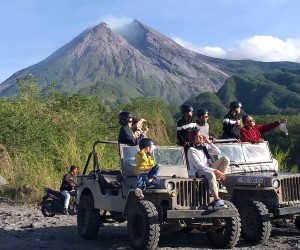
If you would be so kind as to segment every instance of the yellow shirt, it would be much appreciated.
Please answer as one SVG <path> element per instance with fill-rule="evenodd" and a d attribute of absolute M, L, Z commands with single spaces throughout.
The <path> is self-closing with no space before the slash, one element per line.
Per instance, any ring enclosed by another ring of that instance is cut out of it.
<path fill-rule="evenodd" d="M 153 160 L 151 156 L 147 156 L 144 150 L 140 150 L 136 155 L 135 159 L 136 163 L 136 171 L 137 175 L 142 172 L 147 172 L 153 168 L 156 164 L 154 160 Z"/>

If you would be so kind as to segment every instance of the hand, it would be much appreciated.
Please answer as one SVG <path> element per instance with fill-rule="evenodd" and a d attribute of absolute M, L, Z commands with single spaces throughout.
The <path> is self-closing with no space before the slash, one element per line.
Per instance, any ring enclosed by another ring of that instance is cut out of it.
<path fill-rule="evenodd" d="M 222 172 L 219 170 L 215 170 L 214 172 L 216 176 L 216 179 L 219 180 L 225 180 L 226 179 L 226 175 Z"/>
<path fill-rule="evenodd" d="M 214 143 L 218 140 L 217 139 L 213 137 L 212 139 L 212 143 Z"/>
<path fill-rule="evenodd" d="M 208 144 L 209 144 L 213 143 L 209 140 L 209 138 L 204 135 L 203 136 L 203 141 Z"/>
<path fill-rule="evenodd" d="M 239 126 L 241 121 L 240 120 L 236 120 L 236 125 Z"/>
<path fill-rule="evenodd" d="M 287 123 L 287 118 L 284 118 L 279 121 L 280 124 L 285 123 Z"/>
<path fill-rule="evenodd" d="M 148 126 L 146 126 L 143 132 L 145 135 L 149 130 Z"/>
<path fill-rule="evenodd" d="M 141 132 L 139 131 L 135 131 L 134 134 L 136 138 L 139 138 L 141 136 Z"/>
<path fill-rule="evenodd" d="M 264 142 L 264 139 L 260 138 L 259 141 L 260 142 Z"/>

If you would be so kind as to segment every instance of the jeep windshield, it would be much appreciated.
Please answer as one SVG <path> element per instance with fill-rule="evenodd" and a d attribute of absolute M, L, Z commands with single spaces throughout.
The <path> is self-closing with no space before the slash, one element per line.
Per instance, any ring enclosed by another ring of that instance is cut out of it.
<path fill-rule="evenodd" d="M 221 151 L 221 156 L 225 156 L 229 157 L 230 161 L 239 164 L 259 163 L 266 162 L 270 162 L 272 161 L 272 157 L 269 148 L 268 142 L 263 142 L 258 144 L 246 143 L 231 143 L 217 144 Z"/>
<path fill-rule="evenodd" d="M 156 146 L 153 152 L 153 159 L 162 166 L 158 175 L 161 176 L 172 176 L 174 175 L 182 177 L 188 177 L 187 167 L 186 167 L 183 149 L 182 147 Z M 132 175 L 135 171 L 136 164 L 135 161 L 135 156 L 138 151 L 138 146 L 131 146 L 120 144 L 120 152 L 122 164 L 123 171 L 127 172 L 130 176 L 129 171 Z"/>

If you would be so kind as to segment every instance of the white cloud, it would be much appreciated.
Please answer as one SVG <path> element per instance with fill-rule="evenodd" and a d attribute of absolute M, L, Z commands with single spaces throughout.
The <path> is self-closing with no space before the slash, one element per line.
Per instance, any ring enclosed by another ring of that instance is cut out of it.
<path fill-rule="evenodd" d="M 271 36 L 262 36 L 256 35 L 246 39 L 236 42 L 236 46 L 231 49 L 225 49 L 217 47 L 211 47 L 207 46 L 203 47 L 195 45 L 189 42 L 176 37 L 172 39 L 182 46 L 189 49 L 205 55 L 218 58 L 231 59 L 248 59 L 252 60 L 268 62 L 273 61 L 283 61 L 300 62 L 300 39 L 290 39 L 282 40 L 278 38 Z"/>
<path fill-rule="evenodd" d="M 131 23 L 133 20 L 132 18 L 124 17 L 106 16 L 108 17 L 101 18 L 102 22 L 104 22 L 108 24 L 111 29 L 118 29 L 127 24 Z"/>

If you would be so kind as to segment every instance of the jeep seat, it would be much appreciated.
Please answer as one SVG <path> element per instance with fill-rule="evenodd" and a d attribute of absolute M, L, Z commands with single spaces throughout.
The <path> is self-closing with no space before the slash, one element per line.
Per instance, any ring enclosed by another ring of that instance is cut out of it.
<path fill-rule="evenodd" d="M 121 184 L 117 181 L 120 177 L 119 176 L 121 175 L 121 171 L 119 170 L 105 170 L 99 171 L 101 170 L 96 170 L 95 172 L 97 176 L 97 178 L 99 182 L 100 188 L 103 194 L 119 195 L 118 194 L 120 187 L 121 189 Z M 91 171 L 90 174 L 93 174 L 94 171 Z"/>

